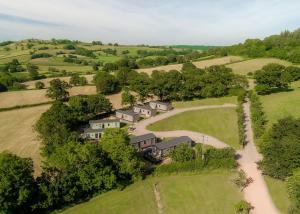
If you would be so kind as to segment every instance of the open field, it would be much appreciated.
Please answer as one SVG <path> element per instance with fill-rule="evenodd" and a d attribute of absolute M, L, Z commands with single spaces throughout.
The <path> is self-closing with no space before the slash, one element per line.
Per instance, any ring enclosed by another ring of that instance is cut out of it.
<path fill-rule="evenodd" d="M 300 81 L 292 83 L 292 87 L 293 91 L 276 93 L 270 94 L 271 95 L 260 96 L 262 101 L 264 110 L 267 116 L 269 126 L 276 122 L 279 119 L 289 116 L 300 117 Z"/>
<path fill-rule="evenodd" d="M 160 121 L 153 124 L 147 127 L 149 130 L 156 131 L 164 131 L 185 130 L 198 132 L 206 134 L 215 137 L 234 148 L 239 148 L 238 130 L 236 108 L 220 108 L 218 109 L 209 109 L 190 111 L 179 114 Z"/>
<path fill-rule="evenodd" d="M 287 66 L 292 65 L 292 63 L 282 60 L 274 58 L 258 58 L 256 59 L 252 59 L 234 63 L 227 65 L 227 67 L 232 68 L 234 73 L 243 75 L 247 75 L 249 72 L 253 72 L 260 69 L 265 65 L 272 63 L 283 64 L 281 65 Z"/>
<path fill-rule="evenodd" d="M 41 171 L 40 165 L 41 163 L 40 150 L 39 152 L 40 144 L 35 131 L 34 133 L 33 127 L 36 122 L 42 113 L 46 111 L 51 105 L 45 105 L 41 106 L 15 110 L 4 112 L 0 112 L 0 151 L 9 151 L 22 157 L 30 157 L 34 160 L 34 164 L 35 174 L 39 174 Z"/>
<path fill-rule="evenodd" d="M 158 189 L 161 195 L 161 201 L 163 205 L 163 213 L 170 214 L 179 214 L 183 213 L 196 214 L 217 214 L 215 213 L 230 214 L 235 213 L 234 205 L 242 199 L 241 193 L 239 191 L 230 180 L 234 174 L 226 171 L 214 171 L 212 172 L 206 171 L 201 174 L 189 176 L 180 175 L 176 176 L 154 177 L 134 184 L 122 191 L 112 191 L 96 197 L 89 201 L 71 208 L 63 212 L 66 214 L 86 214 L 91 213 L 108 214 L 138 214 L 142 213 L 147 214 L 154 214 L 158 213 L 152 188 L 154 183 L 158 183 Z"/>
<path fill-rule="evenodd" d="M 27 89 L 35 89 L 35 83 L 39 81 L 44 83 L 45 84 L 45 88 L 48 88 L 50 85 L 50 81 L 54 79 L 58 79 L 57 78 L 64 81 L 69 82 L 70 78 L 71 77 L 57 77 L 53 78 L 50 78 L 38 80 L 31 81 L 25 82 L 24 83 L 27 87 Z M 89 85 L 92 82 L 93 78 L 94 75 L 93 74 L 89 75 L 83 75 L 87 80 Z"/>
<path fill-rule="evenodd" d="M 237 104 L 237 98 L 233 96 L 231 97 L 211 98 L 201 99 L 199 99 L 190 101 L 178 102 L 173 102 L 172 104 L 174 108 L 185 108 L 197 106 L 206 105 L 221 105 L 230 103 L 231 104 Z"/>
<path fill-rule="evenodd" d="M 214 65 L 222 65 L 231 63 L 236 62 L 242 60 L 242 57 L 236 56 L 225 56 L 227 57 L 222 57 L 213 59 L 203 60 L 195 62 L 192 63 L 199 68 L 203 68 L 208 67 Z M 165 71 L 176 70 L 181 70 L 182 66 L 182 64 L 172 64 L 174 65 L 170 65 L 155 67 L 151 68 L 139 69 L 136 71 L 140 72 L 144 72 L 148 74 L 151 74 L 153 70 L 161 70 Z"/>
<path fill-rule="evenodd" d="M 288 212 L 288 208 L 290 204 L 290 202 L 288 196 L 287 189 L 286 185 L 284 181 L 279 180 L 266 176 L 265 179 L 267 185 L 273 200 L 275 204 L 282 214 L 287 214 Z"/>

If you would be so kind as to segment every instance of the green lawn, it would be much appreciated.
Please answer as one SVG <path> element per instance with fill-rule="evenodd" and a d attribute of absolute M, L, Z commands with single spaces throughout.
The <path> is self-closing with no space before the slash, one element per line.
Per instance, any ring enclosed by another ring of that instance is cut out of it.
<path fill-rule="evenodd" d="M 228 103 L 235 104 L 237 104 L 237 97 L 233 96 L 231 97 L 211 98 L 201 99 L 199 99 L 190 101 L 180 102 L 174 102 L 171 104 L 175 107 L 173 108 L 185 108 L 197 106 L 206 105 L 220 105 Z"/>
<path fill-rule="evenodd" d="M 275 204 L 282 214 L 287 214 L 288 208 L 290 204 L 288 197 L 286 186 L 284 181 L 279 180 L 266 176 L 265 179 L 266 182 L 271 195 L 273 200 Z"/>
<path fill-rule="evenodd" d="M 293 91 L 287 92 L 274 93 L 269 95 L 261 96 L 261 100 L 263 104 L 263 107 L 270 125 L 274 123 L 279 119 L 289 116 L 300 117 L 300 81 L 299 81 L 292 84 L 292 89 L 294 89 Z"/>
<path fill-rule="evenodd" d="M 183 130 L 187 130 L 199 132 L 213 136 L 217 138 L 231 146 L 235 148 L 239 148 L 238 132 L 236 108 L 219 108 L 217 109 L 209 109 L 190 111 L 182 113 L 160 121 L 148 126 L 148 129 L 155 131 L 162 131 Z"/>
<path fill-rule="evenodd" d="M 153 184 L 158 182 L 158 188 L 161 195 L 162 203 L 164 207 L 164 213 L 169 214 L 179 214 L 183 213 L 196 214 L 217 214 L 215 213 L 230 214 L 235 213 L 234 205 L 242 198 L 241 193 L 239 191 L 230 180 L 233 176 L 233 173 L 225 171 L 215 171 L 213 172 L 203 172 L 203 174 L 186 176 L 182 175 L 150 178 L 132 185 L 122 191 L 112 191 L 96 197 L 89 201 L 71 208 L 63 212 L 66 214 L 87 214 L 91 213 L 106 214 L 155 214 L 158 212 L 153 191 Z"/>

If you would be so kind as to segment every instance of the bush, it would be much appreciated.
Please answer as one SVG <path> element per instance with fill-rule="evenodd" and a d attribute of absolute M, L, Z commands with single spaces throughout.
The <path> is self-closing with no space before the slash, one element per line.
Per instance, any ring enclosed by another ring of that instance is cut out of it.
<path fill-rule="evenodd" d="M 243 200 L 241 201 L 235 205 L 236 210 L 236 214 L 249 214 L 251 209 L 253 209 L 252 205 L 248 202 Z"/>
<path fill-rule="evenodd" d="M 245 116 L 243 106 L 245 99 L 245 94 L 242 94 L 244 95 L 238 96 L 238 106 L 236 112 L 237 110 L 238 119 L 238 123 L 239 137 L 239 141 L 240 145 L 244 146 L 246 143 L 245 126 Z"/>
<path fill-rule="evenodd" d="M 37 89 L 41 89 L 45 88 L 45 84 L 43 82 L 39 81 L 38 80 L 35 84 L 35 88 Z"/>
<path fill-rule="evenodd" d="M 235 156 L 235 150 L 232 148 L 217 149 L 213 148 L 208 148 L 204 154 L 204 161 L 205 167 L 214 169 L 217 168 L 235 168 L 237 164 L 236 165 Z"/>
<path fill-rule="evenodd" d="M 13 87 L 15 89 L 19 90 L 26 89 L 26 85 L 18 82 L 14 82 Z"/>
<path fill-rule="evenodd" d="M 251 93 L 250 94 L 251 108 L 251 112 L 252 128 L 254 133 L 254 137 L 257 138 L 261 137 L 264 132 L 265 128 L 267 122 L 265 114 L 263 111 L 263 109 L 262 104 L 258 95 L 253 92 Z"/>
<path fill-rule="evenodd" d="M 52 56 L 51 54 L 45 53 L 39 53 L 37 54 L 33 54 L 31 55 L 31 59 L 42 58 L 48 58 Z"/>
<path fill-rule="evenodd" d="M 194 160 L 182 162 L 174 162 L 170 164 L 164 164 L 157 167 L 154 172 L 154 175 L 159 176 L 157 175 L 170 174 L 175 174 L 187 172 L 191 173 L 196 172 L 201 172 L 204 168 L 204 162 L 200 159 L 196 159 L 198 160 Z"/>
<path fill-rule="evenodd" d="M 178 146 L 173 150 L 170 153 L 170 157 L 171 157 L 173 161 L 178 162 L 183 162 L 193 160 L 195 157 L 195 153 L 193 149 L 187 144 L 186 143 Z"/>

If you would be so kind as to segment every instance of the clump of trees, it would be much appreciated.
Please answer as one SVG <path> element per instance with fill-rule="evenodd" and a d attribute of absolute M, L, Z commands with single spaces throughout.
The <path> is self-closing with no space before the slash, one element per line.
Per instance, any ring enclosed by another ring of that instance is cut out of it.
<path fill-rule="evenodd" d="M 78 73 L 74 73 L 73 75 L 72 73 L 70 80 L 69 79 L 69 84 L 75 86 L 83 86 L 87 84 L 87 79 L 83 76 L 79 76 L 79 74 Z"/>
<path fill-rule="evenodd" d="M 274 35 L 267 37 L 263 40 L 257 39 L 247 39 L 243 44 L 239 44 L 228 47 L 219 48 L 215 49 L 211 49 L 206 52 L 217 55 L 242 55 L 250 57 L 274 57 L 290 61 L 294 63 L 300 63 L 300 28 L 292 32 L 285 31 L 278 35 Z"/>
<path fill-rule="evenodd" d="M 97 92 L 105 94 L 111 94 L 116 92 L 120 90 L 118 81 L 114 75 L 108 73 L 103 71 L 99 71 L 94 77 L 94 82 L 96 86 Z"/>
<path fill-rule="evenodd" d="M 22 66 L 20 62 L 16 59 L 13 59 L 12 61 L 4 65 L 4 68 L 3 66 L 2 71 L 10 73 L 21 72 L 25 70 Z"/>
<path fill-rule="evenodd" d="M 275 178 L 284 179 L 292 174 L 293 170 L 294 170 L 300 167 L 300 119 L 295 119 L 291 117 L 287 117 L 278 121 L 272 127 L 266 134 L 263 138 L 263 141 L 260 145 L 260 150 L 264 157 L 260 164 L 260 166 L 265 174 L 269 175 Z"/>
<path fill-rule="evenodd" d="M 52 55 L 48 53 L 36 53 L 31 55 L 31 59 L 43 58 L 47 58 L 52 57 Z"/>
<path fill-rule="evenodd" d="M 266 65 L 260 70 L 259 70 L 254 73 L 254 77 L 256 84 L 255 88 L 257 92 L 257 93 L 262 94 L 270 93 L 274 90 L 285 90 L 289 88 L 292 81 L 295 81 L 299 79 L 300 73 L 300 68 L 292 66 L 286 67 L 282 65 L 273 63 L 269 63 L 271 64 Z"/>

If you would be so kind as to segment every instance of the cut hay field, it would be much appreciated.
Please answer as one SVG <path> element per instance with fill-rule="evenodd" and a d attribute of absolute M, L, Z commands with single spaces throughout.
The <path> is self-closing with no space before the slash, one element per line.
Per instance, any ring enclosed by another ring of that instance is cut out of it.
<path fill-rule="evenodd" d="M 263 108 L 267 116 L 267 118 L 269 126 L 270 126 L 274 123 L 279 119 L 289 116 L 300 117 L 300 81 L 292 83 L 292 87 L 293 91 L 276 93 L 271 94 L 269 95 L 261 96 L 260 95 L 263 106 Z"/>
<path fill-rule="evenodd" d="M 71 77 L 56 77 L 54 78 L 49 78 L 38 80 L 31 81 L 25 82 L 24 83 L 27 87 L 27 89 L 35 89 L 35 83 L 39 81 L 44 83 L 46 88 L 48 88 L 50 85 L 50 81 L 54 79 L 58 79 L 57 78 L 64 81 L 69 82 L 70 78 Z M 89 74 L 91 75 L 81 75 L 84 76 L 87 80 L 89 85 L 90 83 L 91 85 L 93 78 L 94 74 Z"/>
<path fill-rule="evenodd" d="M 201 99 L 199 99 L 190 101 L 178 102 L 173 102 L 172 104 L 174 108 L 186 108 L 198 106 L 207 105 L 215 105 L 232 104 L 237 104 L 237 97 L 233 96 L 231 97 L 211 98 Z"/>
<path fill-rule="evenodd" d="M 242 200 L 242 196 L 238 189 L 233 184 L 231 180 L 235 173 L 224 171 L 206 171 L 201 174 L 188 176 L 181 175 L 175 176 L 169 176 L 149 178 L 143 181 L 138 182 L 126 188 L 122 191 L 111 191 L 94 198 L 89 201 L 73 207 L 62 212 L 65 214 L 87 214 L 91 213 L 106 214 L 141 214 L 155 214 L 159 213 L 157 208 L 153 190 L 153 184 L 158 183 L 158 190 L 161 196 L 161 202 L 163 206 L 163 213 L 168 214 L 179 214 L 183 213 L 196 214 L 217 214 L 215 213 L 230 214 L 235 213 L 235 204 Z"/>
<path fill-rule="evenodd" d="M 222 65 L 231 63 L 239 61 L 240 61 L 244 58 L 237 56 L 228 56 L 224 57 L 218 58 L 213 59 L 203 60 L 195 62 L 192 63 L 199 68 L 203 68 L 208 67 L 214 65 Z M 182 66 L 182 64 L 175 64 L 171 65 L 161 66 L 151 68 L 139 69 L 136 70 L 139 72 L 144 72 L 148 74 L 150 74 L 155 70 L 161 70 L 165 71 L 176 70 L 181 70 Z"/>
<path fill-rule="evenodd" d="M 33 127 L 36 122 L 42 113 L 46 111 L 51 105 L 44 105 L 40 106 L 15 110 L 3 112 L 0 112 L 0 152 L 4 151 L 8 151 L 21 156 L 22 157 L 30 157 L 34 160 L 34 164 L 35 174 L 39 174 L 41 171 L 40 164 L 41 166 L 40 147 L 40 143 L 37 137 L 36 131 L 34 133 Z"/>
<path fill-rule="evenodd" d="M 7 108 L 17 106 L 25 105 L 29 105 L 43 103 L 51 101 L 51 99 L 50 99 L 45 96 L 46 92 L 46 88 L 41 90 L 32 90 L 16 91 L 6 92 L 0 93 L 0 108 Z M 73 87 L 69 90 L 70 94 L 70 96 L 83 95 L 87 95 L 96 94 L 96 87 L 94 86 L 76 86 L 78 87 Z M 107 97 L 111 102 L 112 103 L 114 108 L 120 108 L 121 106 L 121 93 L 117 94 L 107 96 Z"/>
<path fill-rule="evenodd" d="M 237 117 L 236 108 L 220 108 L 216 109 L 207 109 L 191 111 L 185 112 L 168 118 L 157 122 L 147 127 L 149 130 L 156 131 L 166 131 L 185 130 L 198 132 L 206 134 L 215 137 L 236 149 L 239 148 L 238 130 L 237 121 Z"/>
<path fill-rule="evenodd" d="M 255 59 L 252 59 L 234 63 L 226 66 L 234 70 L 232 71 L 237 74 L 246 75 L 250 72 L 253 72 L 260 69 L 265 65 L 272 63 L 283 64 L 281 65 L 287 66 L 292 65 L 292 63 L 282 60 L 274 58 L 259 58 Z"/>

